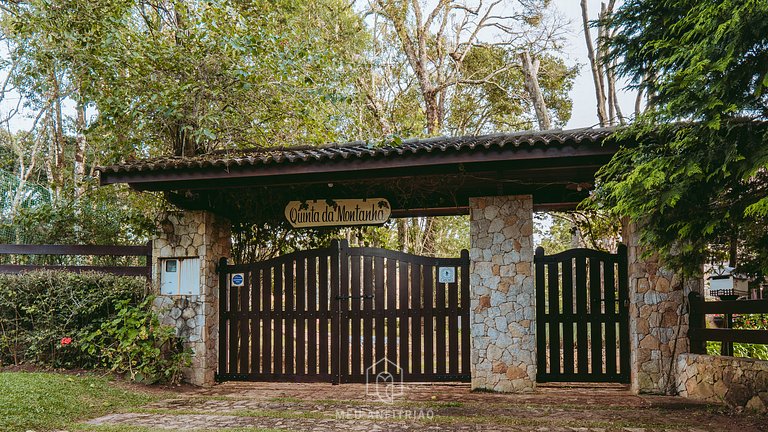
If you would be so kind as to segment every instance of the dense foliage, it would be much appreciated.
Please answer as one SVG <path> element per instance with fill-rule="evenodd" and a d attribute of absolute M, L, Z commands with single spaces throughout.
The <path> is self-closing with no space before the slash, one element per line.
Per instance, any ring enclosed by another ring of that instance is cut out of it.
<path fill-rule="evenodd" d="M 767 2 L 738 0 L 706 1 L 628 0 L 605 23 L 616 33 L 609 43 L 612 58 L 618 61 L 618 72 L 648 92 L 650 110 L 619 136 L 627 146 L 601 171 L 599 190 L 596 196 L 597 206 L 642 222 L 641 237 L 650 250 L 659 252 L 667 266 L 689 273 L 700 273 L 702 263 L 726 261 L 738 266 L 741 272 L 759 276 L 768 272 L 768 239 L 765 234 L 768 211 L 768 151 L 766 129 L 762 123 L 768 116 L 764 87 L 768 83 Z"/>
<path fill-rule="evenodd" d="M 170 154 L 184 156 L 224 149 L 320 144 L 360 139 L 470 133 L 531 128 L 537 115 L 533 101 L 540 99 L 554 126 L 565 124 L 570 115 L 569 91 L 577 71 L 561 58 L 562 27 L 549 0 L 508 0 L 467 7 L 463 1 L 419 2 L 392 0 L 353 3 L 341 0 L 285 1 L 96 0 L 29 0 L 6 3 L 0 10 L 0 29 L 3 52 L 0 68 L 7 78 L 0 91 L 0 169 L 16 180 L 0 210 L 0 242 L 114 243 L 108 232 L 120 232 L 118 241 L 136 244 L 150 238 L 153 222 L 167 205 L 160 197 L 132 194 L 124 188 L 110 186 L 105 193 L 96 192 L 95 167 L 144 157 Z M 267 224 L 238 227 L 246 244 L 237 246 L 252 255 L 254 241 L 266 238 L 259 255 L 287 252 L 291 246 L 312 243 L 312 233 L 293 233 L 286 241 Z M 440 250 L 442 246 L 419 242 L 453 234 L 422 231 L 445 224 L 413 219 L 396 225 L 403 250 Z M 542 98 L 532 95 L 529 74 L 522 73 L 521 51 L 529 52 Z M 45 202 L 27 206 L 26 190 L 45 190 Z"/>
<path fill-rule="evenodd" d="M 740 329 L 747 329 L 768 331 L 768 315 L 762 314 L 747 314 L 745 315 L 737 315 L 733 316 L 733 328 Z M 763 360 L 768 360 L 768 345 L 760 344 L 734 343 L 733 348 L 734 356 L 739 357 L 757 358 Z M 721 342 L 707 342 L 707 353 L 710 355 L 720 355 L 721 351 Z"/>
<path fill-rule="evenodd" d="M 107 367 L 119 372 L 127 372 L 131 378 L 148 382 L 157 380 L 170 381 L 178 380 L 180 369 L 188 359 L 174 334 L 174 329 L 159 325 L 156 315 L 151 309 L 151 298 L 146 298 L 147 283 L 144 278 L 119 276 L 97 273 L 76 273 L 48 271 L 39 271 L 16 275 L 0 275 L 0 365 L 31 364 L 50 367 L 77 368 Z"/>

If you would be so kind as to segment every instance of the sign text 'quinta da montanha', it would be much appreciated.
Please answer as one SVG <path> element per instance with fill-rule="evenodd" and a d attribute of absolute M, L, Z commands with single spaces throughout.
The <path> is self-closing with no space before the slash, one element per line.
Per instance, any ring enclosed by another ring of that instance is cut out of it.
<path fill-rule="evenodd" d="M 390 204 L 386 199 L 378 198 L 370 198 L 366 199 L 346 199 L 303 201 L 292 201 L 287 204 L 285 210 L 285 217 L 294 228 L 300 228 L 326 226 L 364 225 L 373 225 L 382 224 L 389 219 L 391 212 Z"/>

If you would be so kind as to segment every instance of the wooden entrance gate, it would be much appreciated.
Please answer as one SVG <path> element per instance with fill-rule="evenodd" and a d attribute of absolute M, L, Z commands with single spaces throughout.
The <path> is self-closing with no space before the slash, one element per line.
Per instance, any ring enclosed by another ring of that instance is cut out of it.
<path fill-rule="evenodd" d="M 535 266 L 537 342 L 537 382 L 615 382 L 628 383 L 630 379 L 630 354 L 629 349 L 627 247 L 619 244 L 617 254 L 588 249 L 574 249 L 548 256 L 540 246 L 535 253 Z"/>
<path fill-rule="evenodd" d="M 386 371 L 407 381 L 470 381 L 469 298 L 469 259 L 467 251 L 462 251 L 460 258 L 430 258 L 375 248 L 349 248 L 346 241 L 334 241 L 329 248 L 298 252 L 262 262 L 229 266 L 223 259 L 219 267 L 220 283 L 219 380 L 282 381 L 310 382 L 317 381 L 338 383 L 365 382 L 367 377 Z"/>

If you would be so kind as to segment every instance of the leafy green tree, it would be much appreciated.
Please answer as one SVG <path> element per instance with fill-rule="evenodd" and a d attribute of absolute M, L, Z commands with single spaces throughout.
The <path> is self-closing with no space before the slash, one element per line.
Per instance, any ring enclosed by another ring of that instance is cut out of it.
<path fill-rule="evenodd" d="M 768 243 L 765 232 L 768 209 L 768 148 L 766 141 L 768 131 L 763 123 L 768 113 L 764 88 L 768 81 L 768 49 L 764 40 L 768 30 L 768 2 L 735 0 L 697 1 L 629 0 L 604 22 L 616 33 L 610 41 L 610 59 L 618 60 L 618 72 L 648 93 L 651 109 L 634 125 L 619 135 L 626 145 L 600 173 L 601 184 L 595 197 L 597 205 L 611 209 L 620 216 L 629 216 L 642 223 L 641 240 L 662 258 L 669 267 L 689 273 L 700 273 L 703 262 L 727 259 L 757 275 L 768 272 Z"/>

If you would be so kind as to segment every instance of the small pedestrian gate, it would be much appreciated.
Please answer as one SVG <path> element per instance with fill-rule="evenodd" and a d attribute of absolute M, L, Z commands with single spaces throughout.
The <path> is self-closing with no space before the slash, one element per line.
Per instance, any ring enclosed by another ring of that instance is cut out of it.
<path fill-rule="evenodd" d="M 627 247 L 619 244 L 617 255 L 590 249 L 574 249 L 546 257 L 543 247 L 537 248 L 535 255 L 535 271 L 537 342 L 537 382 L 630 382 L 630 356 L 629 349 Z"/>
<path fill-rule="evenodd" d="M 387 372 L 404 381 L 470 381 L 469 260 L 468 251 L 462 251 L 460 258 L 432 258 L 375 248 L 349 248 L 346 241 L 334 241 L 328 248 L 297 252 L 265 261 L 238 265 L 227 265 L 226 260 L 220 262 L 220 301 L 219 380 L 279 381 L 348 383 L 361 382 L 382 372 Z"/>

